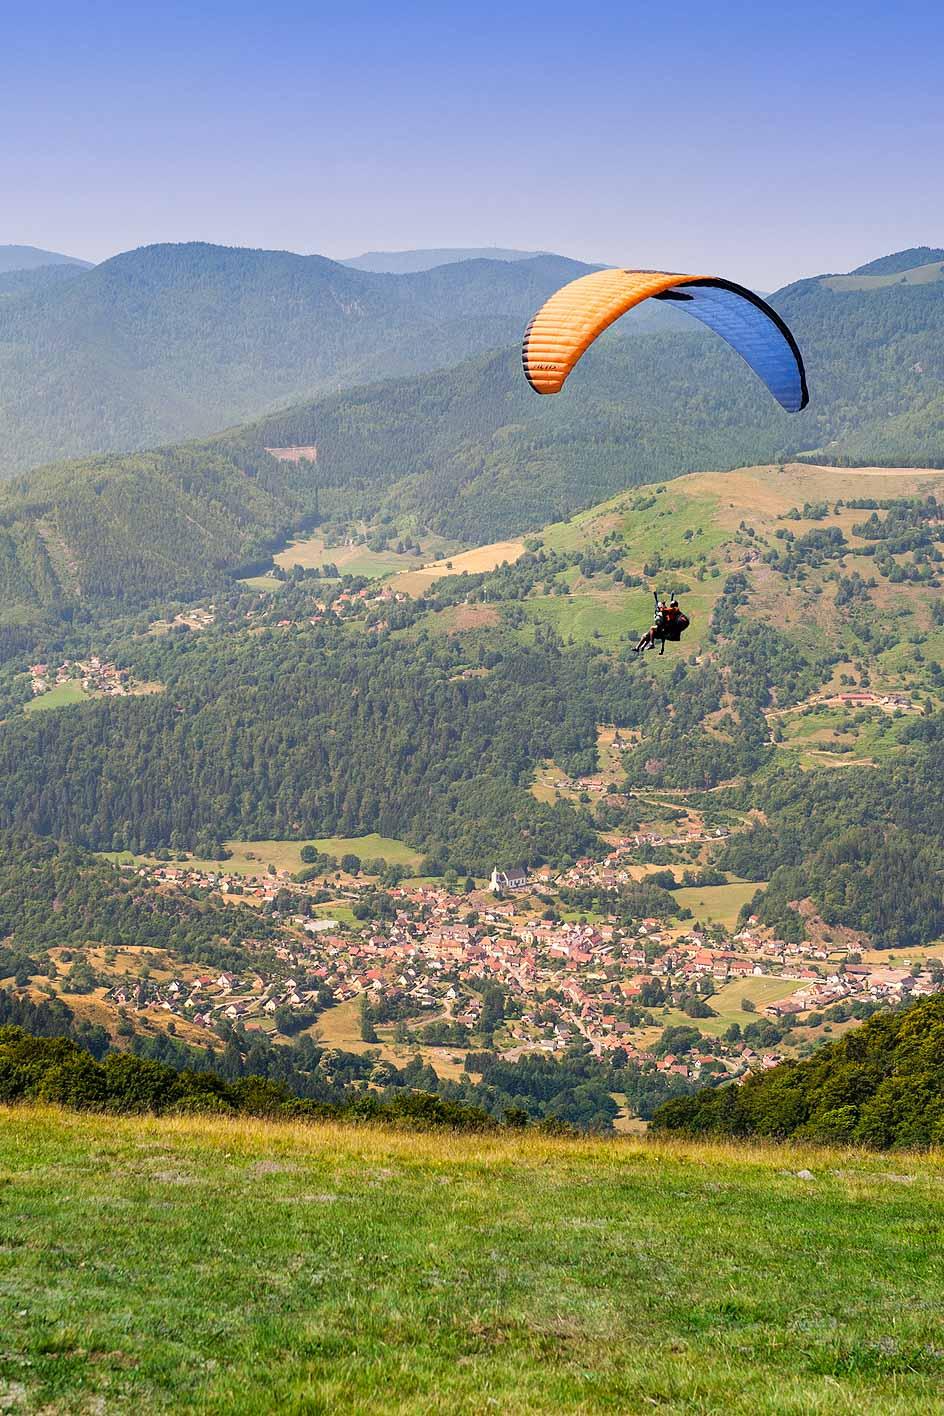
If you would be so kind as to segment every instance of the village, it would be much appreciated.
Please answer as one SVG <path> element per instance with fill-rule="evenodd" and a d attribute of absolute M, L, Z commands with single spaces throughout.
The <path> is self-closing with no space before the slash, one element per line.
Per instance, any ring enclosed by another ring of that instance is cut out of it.
<path fill-rule="evenodd" d="M 93 655 L 86 660 L 66 661 L 54 668 L 44 663 L 30 665 L 29 672 L 34 698 L 40 696 L 57 687 L 70 684 L 78 684 L 88 694 L 107 696 L 125 696 L 134 691 L 134 685 L 128 670 Z"/>
<path fill-rule="evenodd" d="M 202 1031 L 226 1024 L 290 1036 L 309 1030 L 317 1039 L 330 1018 L 347 1018 L 347 1036 L 330 1029 L 331 1041 L 358 1051 L 372 1043 L 422 1044 L 426 1059 L 452 1069 L 481 1041 L 483 1002 L 488 991 L 501 991 L 504 1018 L 489 1036 L 489 1045 L 511 1060 L 532 1052 L 559 1055 L 578 1044 L 599 1058 L 628 1061 L 695 1082 L 710 1075 L 740 1079 L 797 1053 L 783 1035 L 793 1027 L 809 1039 L 828 1016 L 840 1031 L 853 1017 L 943 990 L 944 972 L 940 959 L 867 958 L 849 944 L 779 941 L 750 917 L 737 929 L 652 918 L 626 923 L 544 905 L 575 888 L 613 889 L 628 881 L 639 842 L 632 839 L 600 861 L 583 860 L 564 873 L 494 869 L 489 883 L 465 889 L 430 880 L 404 880 L 379 892 L 375 881 L 339 872 L 300 884 L 284 869 L 247 876 L 181 862 L 125 865 L 160 890 L 198 889 L 254 906 L 280 921 L 278 941 L 250 945 L 243 970 L 163 971 L 114 985 L 107 996 L 114 1007 L 154 1010 Z M 364 1003 L 381 1024 L 397 1019 L 396 1029 L 361 1031 Z M 684 1040 L 678 1050 L 666 1049 L 667 1028 Z M 384 918 L 369 917 L 378 897 L 388 902 Z"/>

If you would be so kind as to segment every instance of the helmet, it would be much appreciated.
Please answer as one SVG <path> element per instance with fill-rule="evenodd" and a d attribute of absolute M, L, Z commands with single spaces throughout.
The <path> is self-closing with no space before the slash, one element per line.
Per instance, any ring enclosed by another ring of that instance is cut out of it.
<path fill-rule="evenodd" d="M 678 607 L 678 599 L 674 595 L 671 599 L 670 604 L 673 607 Z"/>

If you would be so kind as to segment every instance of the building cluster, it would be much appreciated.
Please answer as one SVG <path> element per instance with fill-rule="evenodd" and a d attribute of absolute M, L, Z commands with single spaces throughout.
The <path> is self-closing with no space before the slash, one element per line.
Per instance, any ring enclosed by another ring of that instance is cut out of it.
<path fill-rule="evenodd" d="M 650 918 L 625 926 L 613 919 L 590 922 L 539 915 L 527 886 L 538 883 L 542 893 L 575 881 L 617 885 L 628 868 L 618 851 L 607 862 L 583 862 L 555 879 L 548 870 L 532 882 L 522 871 L 495 871 L 491 884 L 500 891 L 454 892 L 439 884 L 406 882 L 388 892 L 394 910 L 392 918 L 344 925 L 330 915 L 332 905 L 313 905 L 316 884 L 296 884 L 285 871 L 248 878 L 232 873 L 195 870 L 183 864 L 134 867 L 164 890 L 194 885 L 278 913 L 278 939 L 247 945 L 247 967 L 239 974 L 222 971 L 194 977 L 125 982 L 111 991 L 113 1003 L 158 1008 L 207 1028 L 223 1020 L 269 1029 L 280 1010 L 307 1010 L 365 995 L 417 1029 L 426 1021 L 444 1021 L 477 1034 L 488 989 L 498 986 L 504 997 L 504 1017 L 492 1044 L 511 1059 L 529 1052 L 561 1054 L 574 1044 L 587 1045 L 596 1056 L 625 1058 L 697 1081 L 708 1070 L 737 1077 L 780 1061 L 783 1054 L 752 1037 L 750 1024 L 765 1020 L 794 1025 L 837 1004 L 863 1002 L 890 1004 L 938 991 L 944 982 L 941 964 L 859 963 L 846 950 L 774 939 L 753 920 L 729 937 Z M 714 992 L 743 981 L 750 1006 L 740 1014 L 747 1037 L 711 1038 L 680 1056 L 660 1054 L 656 1046 L 668 1021 L 699 1027 L 698 1017 L 677 1013 L 679 998 L 702 998 L 710 1008 Z M 334 908 L 343 918 L 370 886 L 350 880 L 338 884 Z M 776 986 L 752 991 L 756 979 Z"/>
<path fill-rule="evenodd" d="M 98 695 L 113 696 L 123 696 L 132 692 L 134 687 L 129 671 L 94 655 L 86 660 L 66 661 L 55 667 L 40 662 L 29 667 L 33 696 L 41 695 L 58 686 L 70 683 L 78 683 L 87 692 Z"/>
<path fill-rule="evenodd" d="M 215 622 L 216 616 L 215 606 L 211 605 L 207 607 L 195 607 L 178 613 L 168 619 L 160 619 L 152 622 L 148 632 L 155 635 L 165 634 L 173 630 L 186 630 L 198 632 L 209 627 Z"/>
<path fill-rule="evenodd" d="M 359 618 L 368 610 L 404 602 L 409 597 L 385 584 L 379 591 L 374 584 L 357 590 L 343 590 L 329 601 L 316 600 L 312 607 L 313 612 L 301 620 L 286 617 L 274 618 L 278 613 L 277 607 L 269 604 L 246 611 L 246 619 L 253 623 L 268 622 L 280 629 L 295 628 L 305 624 L 317 625 Z M 387 620 L 374 618 L 369 619 L 368 632 L 377 633 L 388 627 Z"/>

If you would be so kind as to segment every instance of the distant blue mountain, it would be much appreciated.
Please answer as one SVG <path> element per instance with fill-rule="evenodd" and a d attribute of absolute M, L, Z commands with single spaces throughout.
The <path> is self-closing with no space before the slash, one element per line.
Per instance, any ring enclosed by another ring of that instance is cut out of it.
<path fill-rule="evenodd" d="M 395 251 L 370 251 L 356 257 L 345 259 L 339 263 L 351 268 L 375 273 L 402 274 L 416 273 L 432 269 L 439 266 L 478 259 L 511 262 L 531 259 L 549 253 L 542 251 L 527 251 L 494 247 L 480 248 L 438 248 Z"/>
<path fill-rule="evenodd" d="M 85 269 L 91 268 L 92 263 L 60 253 L 29 246 L 15 245 L 0 245 L 0 273 L 15 271 L 30 270 L 45 266 L 66 264 Z"/>

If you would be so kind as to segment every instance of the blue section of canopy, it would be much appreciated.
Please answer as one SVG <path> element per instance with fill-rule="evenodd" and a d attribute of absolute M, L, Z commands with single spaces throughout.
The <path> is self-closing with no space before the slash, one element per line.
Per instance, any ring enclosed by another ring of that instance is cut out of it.
<path fill-rule="evenodd" d="M 790 332 L 772 309 L 752 293 L 722 281 L 707 280 L 703 282 L 686 282 L 655 298 L 679 301 L 685 311 L 708 327 L 733 347 L 765 384 L 776 399 L 787 411 L 796 412 L 808 405 L 808 395 L 802 358 Z"/>

